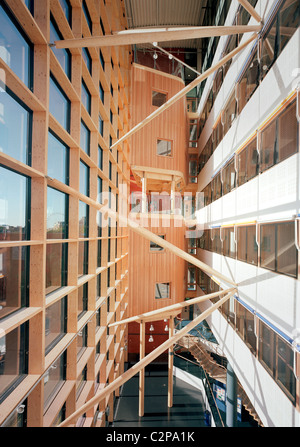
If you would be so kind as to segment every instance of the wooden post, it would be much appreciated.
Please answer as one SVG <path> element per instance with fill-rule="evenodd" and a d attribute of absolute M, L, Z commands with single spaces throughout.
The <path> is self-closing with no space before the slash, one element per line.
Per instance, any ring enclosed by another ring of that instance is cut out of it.
<path fill-rule="evenodd" d="M 168 356 L 168 406 L 170 409 L 173 405 L 173 374 L 174 356 L 173 345 L 169 347 Z M 174 317 L 170 317 L 169 322 L 169 338 L 172 338 L 174 334 Z"/>
<path fill-rule="evenodd" d="M 139 373 L 139 415 L 140 417 L 144 416 L 144 402 L 145 380 L 145 368 L 142 368 Z M 141 320 L 140 327 L 140 362 L 145 356 L 145 322 Z"/>

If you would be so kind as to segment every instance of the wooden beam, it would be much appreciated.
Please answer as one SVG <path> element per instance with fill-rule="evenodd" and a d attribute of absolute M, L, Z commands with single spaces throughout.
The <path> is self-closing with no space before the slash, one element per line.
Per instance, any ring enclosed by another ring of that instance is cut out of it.
<path fill-rule="evenodd" d="M 239 2 L 248 12 L 258 23 L 262 23 L 262 19 L 253 6 L 247 1 L 249 0 L 238 0 Z"/>
<path fill-rule="evenodd" d="M 139 415 L 140 417 L 144 416 L 144 404 L 145 382 L 145 368 L 144 368 L 140 370 L 139 375 Z M 145 356 L 145 322 L 141 320 L 140 327 L 140 362 Z"/>
<path fill-rule="evenodd" d="M 108 396 L 138 373 L 139 371 L 147 366 L 167 349 L 168 349 L 181 338 L 193 329 L 210 315 L 214 311 L 224 304 L 234 293 L 233 291 L 207 309 L 200 315 L 183 328 L 177 332 L 170 338 L 164 342 L 132 367 L 108 385 L 102 390 L 96 393 L 95 396 L 88 401 L 62 422 L 58 427 L 64 427 L 73 423 L 84 413 L 88 411 L 96 405 L 97 405 Z"/>
<path fill-rule="evenodd" d="M 250 32 L 258 32 L 261 30 L 261 26 L 255 25 L 240 25 L 238 26 L 221 26 L 189 27 L 172 28 L 170 27 L 143 29 L 133 29 L 122 31 L 118 31 L 111 35 L 69 39 L 55 41 L 54 44 L 57 49 L 70 48 L 106 47 L 124 45 L 132 45 L 145 43 L 162 42 L 189 39 L 203 38 L 228 35 L 239 34 Z"/>
<path fill-rule="evenodd" d="M 242 50 L 250 43 L 257 38 L 257 34 L 253 34 L 249 39 L 232 51 L 225 56 L 218 62 L 207 70 L 172 97 L 168 101 L 158 108 L 142 121 L 135 126 L 125 134 L 111 146 L 111 150 L 112 149 L 120 144 L 125 140 L 138 131 L 174 104 L 180 99 L 182 98 L 189 92 L 212 74 L 218 69 L 231 59 Z"/>
<path fill-rule="evenodd" d="M 169 347 L 168 354 L 168 406 L 170 409 L 173 405 L 173 374 L 174 356 L 173 345 Z M 173 338 L 174 332 L 174 319 L 172 316 L 169 320 L 169 339 Z"/>
<path fill-rule="evenodd" d="M 234 288 L 230 288 L 228 289 L 219 291 L 208 294 L 203 296 L 197 297 L 178 303 L 158 309 L 136 316 L 130 317 L 126 319 L 112 323 L 108 327 L 112 327 L 133 322 L 138 322 L 144 320 L 150 321 L 154 321 L 154 319 L 162 319 L 174 312 L 178 313 L 185 307 L 200 303 L 219 296 L 237 290 Z"/>
<path fill-rule="evenodd" d="M 182 65 L 183 65 L 189 69 L 190 70 L 194 72 L 198 75 L 201 75 L 201 73 L 199 72 L 194 68 L 190 66 L 183 61 L 181 60 L 171 53 L 167 51 L 163 48 L 159 46 L 158 45 L 153 43 L 153 46 L 163 53 L 167 55 L 171 60 L 173 59 L 175 60 Z"/>

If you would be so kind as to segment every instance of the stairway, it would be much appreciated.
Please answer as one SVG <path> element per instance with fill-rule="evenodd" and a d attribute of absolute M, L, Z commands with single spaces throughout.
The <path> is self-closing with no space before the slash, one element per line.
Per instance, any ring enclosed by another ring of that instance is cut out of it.
<path fill-rule="evenodd" d="M 204 370 L 210 377 L 219 381 L 226 384 L 227 369 L 223 366 L 218 364 L 207 350 L 206 350 L 199 337 L 192 336 L 188 334 L 182 338 L 176 343 L 181 347 L 189 351 L 201 366 Z M 240 383 L 238 381 L 238 391 L 237 393 L 241 400 L 242 404 L 249 413 L 257 422 L 260 426 L 264 426 L 263 425 L 253 406 L 251 402 Z"/>
<path fill-rule="evenodd" d="M 180 339 L 177 343 L 182 347 L 188 350 L 193 356 L 209 376 L 225 384 L 226 384 L 226 368 L 218 364 L 208 352 L 203 348 L 199 342 L 199 338 L 187 335 Z"/>

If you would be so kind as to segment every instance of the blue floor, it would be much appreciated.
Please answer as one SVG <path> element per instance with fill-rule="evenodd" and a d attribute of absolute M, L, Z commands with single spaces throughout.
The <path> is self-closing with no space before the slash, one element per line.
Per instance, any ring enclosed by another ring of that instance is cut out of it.
<path fill-rule="evenodd" d="M 139 378 L 138 374 L 131 379 L 122 387 L 120 397 L 116 399 L 115 408 L 115 415 L 112 427 L 205 427 L 204 410 L 205 410 L 202 396 L 200 391 L 177 378 L 174 377 L 173 396 L 173 408 L 168 408 L 167 404 L 168 382 L 168 373 L 166 364 L 150 365 L 146 368 L 145 379 L 145 395 L 144 406 L 145 412 L 143 417 L 139 417 L 138 412 L 138 398 Z"/>

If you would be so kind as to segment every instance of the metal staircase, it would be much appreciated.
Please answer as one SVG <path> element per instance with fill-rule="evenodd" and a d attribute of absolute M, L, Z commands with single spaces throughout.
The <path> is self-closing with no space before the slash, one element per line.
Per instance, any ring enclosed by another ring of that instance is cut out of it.
<path fill-rule="evenodd" d="M 208 376 L 221 382 L 226 384 L 227 368 L 216 361 L 211 354 L 213 352 L 220 355 L 220 351 L 216 349 L 216 345 L 202 338 L 201 333 L 199 337 L 188 334 L 178 340 L 177 345 L 183 349 L 189 351 L 204 370 Z M 251 402 L 240 383 L 238 381 L 238 397 L 240 397 L 242 404 L 257 423 L 261 426 L 263 425 Z M 207 351 L 208 348 L 210 352 Z"/>

